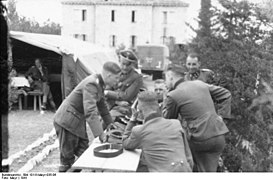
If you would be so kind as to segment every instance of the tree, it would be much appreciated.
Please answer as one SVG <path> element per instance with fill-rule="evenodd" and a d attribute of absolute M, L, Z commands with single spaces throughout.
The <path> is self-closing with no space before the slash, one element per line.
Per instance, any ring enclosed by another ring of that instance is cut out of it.
<path fill-rule="evenodd" d="M 49 20 L 42 25 L 42 26 L 37 22 L 34 20 L 27 19 L 26 17 L 20 17 L 17 12 L 16 9 L 16 1 L 14 0 L 10 0 L 8 3 L 8 12 L 7 16 L 9 21 L 9 26 L 10 30 L 17 31 L 30 32 L 34 33 L 53 34 L 61 34 L 61 27 L 59 24 L 52 22 L 49 21 Z"/>
<path fill-rule="evenodd" d="M 270 149 L 272 149 L 272 129 L 268 128 L 273 125 L 273 111 L 268 104 L 269 100 L 259 101 L 253 106 L 252 101 L 261 97 L 265 99 L 272 94 L 266 92 L 265 83 L 260 82 L 273 82 L 272 71 L 272 62 L 273 58 L 272 43 L 272 28 L 269 23 L 269 19 L 265 16 L 257 6 L 246 1 L 226 0 L 219 0 L 224 10 L 220 10 L 214 7 L 207 14 L 211 13 L 210 22 L 210 30 L 205 33 L 201 25 L 197 32 L 197 36 L 189 46 L 193 50 L 198 51 L 201 60 L 204 67 L 212 69 L 219 76 L 219 82 L 224 81 L 223 85 L 231 91 L 233 99 L 232 104 L 232 120 L 225 120 L 230 131 L 227 140 L 227 145 L 223 154 L 224 163 L 229 171 L 269 171 L 270 163 Z M 207 24 L 208 20 L 204 20 L 200 19 L 200 24 Z M 200 15 L 206 17 L 201 10 Z"/>

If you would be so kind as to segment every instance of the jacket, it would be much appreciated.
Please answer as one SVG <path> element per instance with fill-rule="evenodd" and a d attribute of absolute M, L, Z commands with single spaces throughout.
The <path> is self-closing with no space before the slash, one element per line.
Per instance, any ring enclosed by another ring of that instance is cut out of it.
<path fill-rule="evenodd" d="M 182 79 L 175 84 L 174 89 L 169 92 L 163 104 L 163 116 L 168 119 L 178 118 L 179 114 L 182 119 L 186 121 L 187 127 L 187 131 L 188 135 L 191 140 L 200 141 L 206 140 L 213 137 L 230 132 L 223 121 L 223 118 L 230 118 L 231 93 L 226 89 L 218 86 L 210 85 L 199 80 L 193 81 L 185 81 L 184 83 Z M 216 112 L 212 98 L 218 102 L 218 115 Z"/>
<path fill-rule="evenodd" d="M 136 97 L 139 92 L 140 88 L 144 87 L 143 86 L 143 83 L 142 76 L 139 74 L 133 69 L 128 73 L 126 74 L 121 74 L 120 82 L 118 86 L 118 89 L 114 91 L 115 90 L 109 90 L 107 95 L 106 96 L 109 100 L 126 101 L 130 103 L 132 103 Z"/>
<path fill-rule="evenodd" d="M 129 121 L 129 123 L 126 127 L 123 138 L 123 145 L 125 149 L 131 150 L 138 149 L 142 149 L 142 158 L 144 158 L 140 160 L 146 164 L 150 172 L 192 172 L 193 161 L 191 152 L 184 131 L 181 126 L 179 121 L 175 119 L 169 120 L 164 119 L 160 114 L 156 113 L 151 113 L 149 117 L 145 118 L 145 122 L 143 125 L 139 125 L 135 126 L 134 122 Z"/>
<path fill-rule="evenodd" d="M 48 71 L 46 67 L 44 66 L 42 66 L 42 70 L 43 74 L 42 75 L 40 71 L 36 66 L 32 66 L 25 74 L 26 79 L 28 76 L 32 76 L 30 77 L 35 81 L 49 82 L 48 81 Z"/>
<path fill-rule="evenodd" d="M 94 74 L 87 77 L 78 84 L 75 88 L 63 102 L 56 112 L 54 116 L 54 120 L 56 123 L 77 136 L 87 139 L 86 126 L 86 122 L 87 122 L 94 136 L 95 137 L 99 136 L 103 131 L 102 125 L 100 119 L 100 115 L 107 126 L 112 123 L 112 119 L 109 113 L 107 106 L 106 106 L 103 92 L 104 88 L 104 83 L 100 75 Z"/>

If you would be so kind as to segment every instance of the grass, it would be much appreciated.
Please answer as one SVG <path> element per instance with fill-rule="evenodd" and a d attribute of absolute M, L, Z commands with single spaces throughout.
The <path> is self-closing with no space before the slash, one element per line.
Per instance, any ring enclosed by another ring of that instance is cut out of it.
<path fill-rule="evenodd" d="M 14 110 L 16 111 L 11 111 L 8 116 L 9 138 L 9 156 L 10 156 L 20 151 L 25 149 L 27 146 L 31 144 L 39 138 L 43 136 L 43 134 L 48 133 L 53 129 L 53 113 L 49 111 L 46 111 L 43 115 L 38 111 L 28 110 L 24 110 L 20 111 L 18 110 Z"/>

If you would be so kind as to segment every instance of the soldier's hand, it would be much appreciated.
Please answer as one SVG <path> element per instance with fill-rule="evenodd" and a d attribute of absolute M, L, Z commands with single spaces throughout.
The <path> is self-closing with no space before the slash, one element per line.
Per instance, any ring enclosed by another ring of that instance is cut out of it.
<path fill-rule="evenodd" d="M 99 137 L 100 142 L 103 143 L 107 142 L 108 138 L 107 134 L 103 132 L 103 133 L 100 134 Z"/>

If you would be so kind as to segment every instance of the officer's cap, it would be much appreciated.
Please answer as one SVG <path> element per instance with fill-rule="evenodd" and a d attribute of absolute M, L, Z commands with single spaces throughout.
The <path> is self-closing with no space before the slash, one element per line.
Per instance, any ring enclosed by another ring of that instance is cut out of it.
<path fill-rule="evenodd" d="M 187 70 L 184 66 L 179 65 L 175 64 L 170 64 L 169 66 L 168 64 L 167 71 L 171 71 L 175 73 L 176 74 L 183 76 L 186 74 Z"/>
<path fill-rule="evenodd" d="M 122 50 L 124 51 L 120 51 L 120 53 L 119 53 L 121 58 L 125 60 L 133 63 L 137 63 L 138 59 L 134 52 L 130 50 Z"/>

